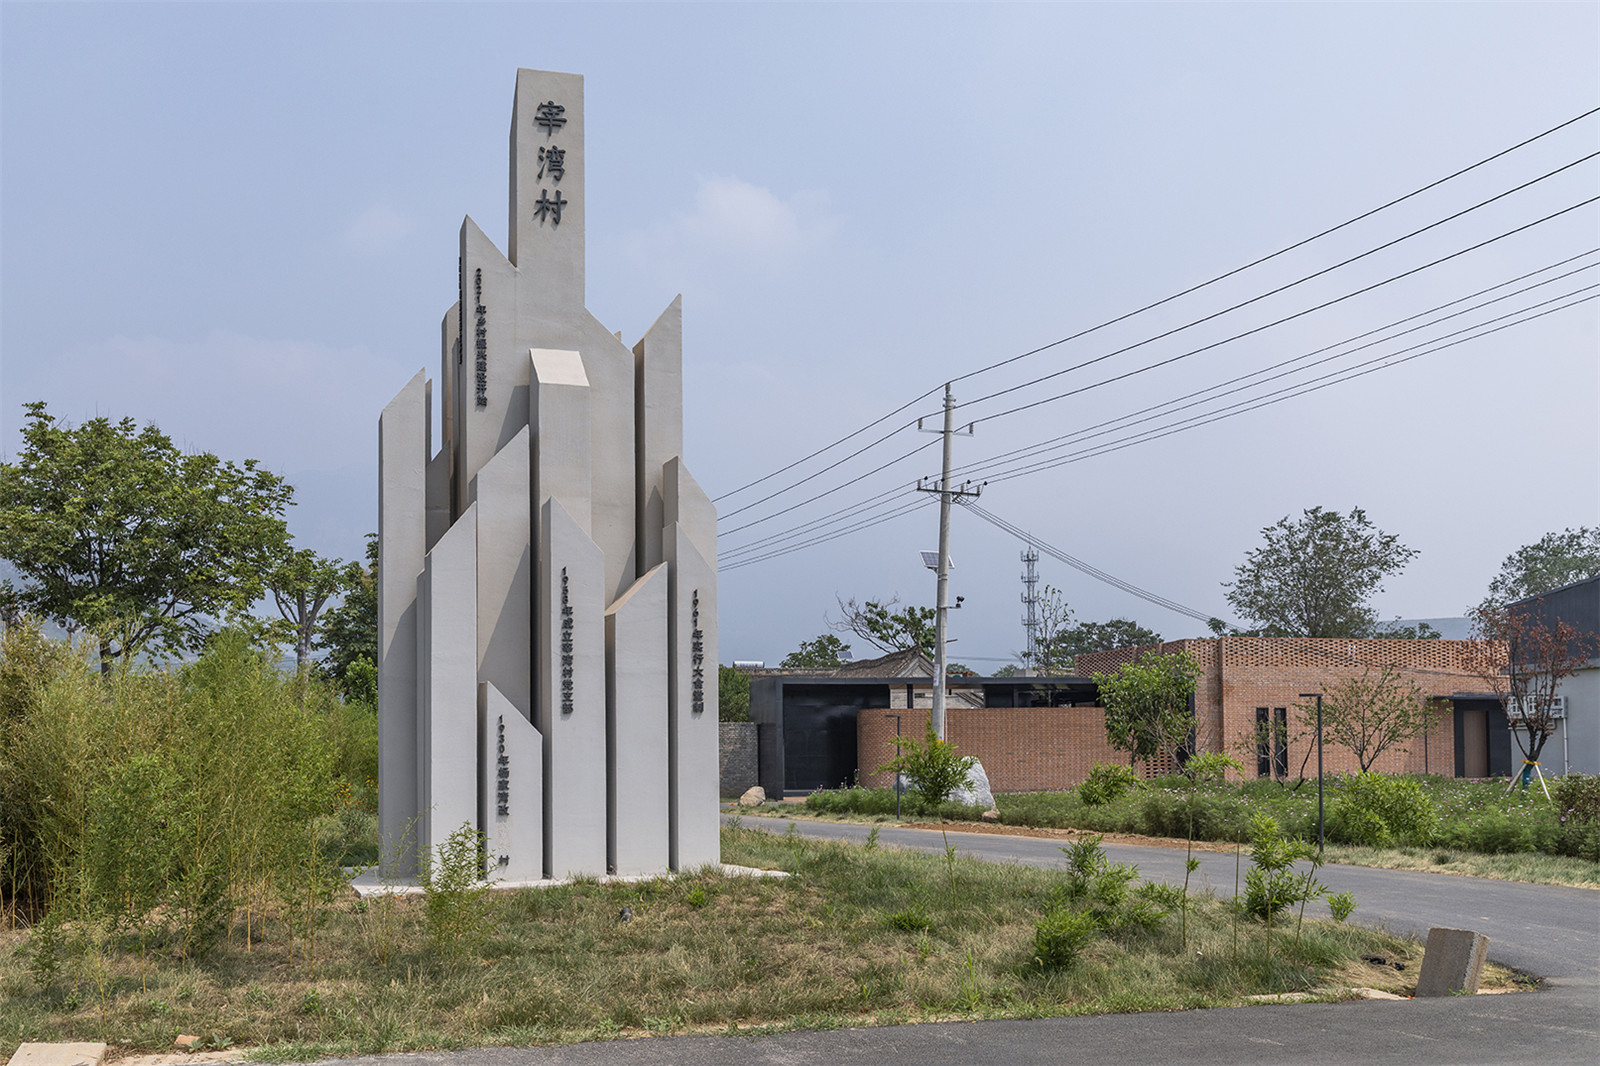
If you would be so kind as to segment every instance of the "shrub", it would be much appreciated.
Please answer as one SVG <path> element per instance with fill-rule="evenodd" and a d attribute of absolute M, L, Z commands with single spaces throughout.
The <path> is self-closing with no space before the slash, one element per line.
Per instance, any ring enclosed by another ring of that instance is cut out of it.
<path fill-rule="evenodd" d="M 1351 891 L 1343 891 L 1336 893 L 1329 893 L 1327 900 L 1333 920 L 1339 923 L 1346 921 L 1356 908 L 1357 904 Z"/>
<path fill-rule="evenodd" d="M 424 914 L 438 953 L 452 964 L 467 954 L 477 952 L 487 938 L 491 919 L 487 883 L 482 878 L 482 843 L 480 835 L 470 823 L 464 823 L 430 854 L 422 857 L 418 878 L 424 894 Z"/>
<path fill-rule="evenodd" d="M 1293 871 L 1293 863 L 1312 856 L 1312 848 L 1302 841 L 1284 836 L 1278 822 L 1268 815 L 1257 815 L 1252 820 L 1251 868 L 1246 875 L 1246 890 L 1242 906 L 1246 913 L 1268 920 L 1288 906 L 1301 900 L 1309 881 Z"/>
<path fill-rule="evenodd" d="M 902 753 L 894 760 L 877 769 L 879 773 L 904 773 L 911 789 L 928 809 L 937 809 L 957 789 L 965 785 L 977 758 L 958 755 L 955 744 L 938 738 L 930 721 L 923 739 L 919 741 L 913 737 L 904 737 Z"/>
<path fill-rule="evenodd" d="M 1130 767 L 1117 764 L 1105 764 L 1095 763 L 1087 778 L 1079 788 L 1079 795 L 1083 802 L 1090 806 L 1103 806 L 1130 790 L 1138 787 L 1139 779 Z"/>
<path fill-rule="evenodd" d="M 1431 844 L 1439 834 L 1439 822 L 1436 808 L 1416 780 L 1408 778 L 1397 778 L 1371 772 L 1359 774 L 1346 780 L 1334 804 L 1328 827 L 1330 837 L 1341 843 L 1381 847 L 1402 844 L 1426 847 Z"/>
<path fill-rule="evenodd" d="M 1093 916 L 1085 913 L 1059 909 L 1050 911 L 1036 922 L 1034 944 L 1035 957 L 1042 967 L 1053 969 L 1070 967 L 1081 952 L 1098 935 L 1099 927 Z"/>

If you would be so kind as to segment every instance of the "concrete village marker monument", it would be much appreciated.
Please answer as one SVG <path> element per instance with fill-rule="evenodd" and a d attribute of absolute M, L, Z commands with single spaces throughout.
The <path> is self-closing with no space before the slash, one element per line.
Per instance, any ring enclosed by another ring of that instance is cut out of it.
<path fill-rule="evenodd" d="M 506 255 L 468 217 L 460 228 L 459 299 L 442 320 L 440 378 L 442 417 L 436 446 L 431 414 L 433 385 L 422 370 L 390 402 L 379 419 L 379 582 L 380 832 L 402 875 L 464 824 L 483 833 L 490 879 L 529 881 L 574 875 L 651 874 L 718 862 L 716 512 L 683 463 L 681 300 L 676 298 L 631 350 L 585 309 L 585 125 L 582 76 L 523 69 L 517 73 L 510 137 L 510 226 Z"/>

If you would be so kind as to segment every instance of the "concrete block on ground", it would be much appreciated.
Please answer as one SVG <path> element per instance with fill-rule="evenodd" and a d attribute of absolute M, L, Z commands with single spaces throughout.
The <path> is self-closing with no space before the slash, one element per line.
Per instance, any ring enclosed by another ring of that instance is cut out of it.
<path fill-rule="evenodd" d="M 1460 994 L 1477 994 L 1489 938 L 1471 931 L 1437 927 L 1430 928 L 1418 982 L 1416 997 L 1430 997 Z"/>
<path fill-rule="evenodd" d="M 103 1043 L 78 1042 L 62 1043 L 28 1042 L 20 1045 L 9 1061 L 8 1066 L 99 1066 L 107 1053 L 107 1045 Z"/>

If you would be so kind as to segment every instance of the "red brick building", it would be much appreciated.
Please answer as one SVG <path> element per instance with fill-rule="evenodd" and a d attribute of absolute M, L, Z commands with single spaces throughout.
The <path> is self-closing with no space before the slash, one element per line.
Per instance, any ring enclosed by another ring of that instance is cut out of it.
<path fill-rule="evenodd" d="M 1426 733 L 1408 743 L 1409 751 L 1386 751 L 1372 768 L 1383 772 L 1455 775 L 1460 754 L 1456 729 L 1463 707 L 1485 686 L 1468 668 L 1469 641 L 1382 639 L 1223 637 L 1168 642 L 1154 649 L 1163 653 L 1186 651 L 1202 666 L 1195 697 L 1197 748 L 1201 751 L 1228 751 L 1245 764 L 1247 773 L 1297 776 L 1311 743 L 1296 727 L 1295 705 L 1304 701 L 1300 694 L 1320 692 L 1339 682 L 1395 667 L 1403 679 L 1414 682 L 1425 696 L 1440 699 Z M 1146 649 L 1129 648 L 1080 656 L 1077 673 L 1111 672 Z M 1325 743 L 1324 760 L 1328 772 L 1353 772 L 1360 769 L 1354 754 L 1346 749 Z M 1494 729 L 1475 730 L 1474 740 L 1488 746 Z"/>
<path fill-rule="evenodd" d="M 1436 701 L 1427 732 L 1409 742 L 1405 751 L 1389 750 L 1373 766 L 1381 772 L 1479 776 L 1510 772 L 1501 755 L 1507 749 L 1504 713 L 1481 697 L 1482 683 L 1467 669 L 1467 641 L 1431 640 L 1222 637 L 1169 642 L 1152 649 L 1164 653 L 1187 651 L 1202 667 L 1194 701 L 1197 751 L 1226 751 L 1243 763 L 1247 775 L 1297 778 L 1303 764 L 1314 775 L 1313 743 L 1301 728 L 1295 708 L 1304 694 L 1325 691 L 1336 683 L 1392 666 Z M 1106 742 L 1103 713 L 1097 706 L 992 707 L 951 706 L 946 736 L 964 753 L 979 756 L 996 792 L 1064 789 L 1082 782 L 1095 763 L 1124 762 L 1128 758 Z M 863 709 L 855 721 L 861 782 L 876 785 L 888 784 L 888 776 L 872 772 L 894 756 L 894 721 Z M 1079 657 L 1076 680 L 1112 671 L 1147 649 L 1127 648 Z M 1324 767 L 1331 773 L 1355 772 L 1360 766 L 1350 750 L 1324 742 Z M 927 713 L 913 710 L 903 715 L 902 729 L 918 735 L 926 728 Z M 1169 768 L 1139 766 L 1149 776 Z"/>

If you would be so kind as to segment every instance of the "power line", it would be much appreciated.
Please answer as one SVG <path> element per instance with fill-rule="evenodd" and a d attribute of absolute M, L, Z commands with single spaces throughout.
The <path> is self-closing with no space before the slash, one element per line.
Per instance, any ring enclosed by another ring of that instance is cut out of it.
<path fill-rule="evenodd" d="M 1200 612 L 1142 588 L 1108 573 L 1053 546 L 968 499 L 962 499 L 961 505 L 977 516 L 1020 539 L 1055 559 L 1095 579 L 1163 608 L 1209 624 L 1217 616 Z"/>
<path fill-rule="evenodd" d="M 993 420 L 1086 392 L 1169 365 L 1310 314 L 1383 287 L 1548 222 L 1600 200 L 1600 196 L 1595 196 L 1431 261 L 1331 299 L 1219 340 L 1093 383 L 975 419 L 974 423 Z M 729 533 L 758 525 L 849 487 L 912 456 L 936 442 L 931 440 L 858 476 L 799 502 L 748 522 Z M 1110 356 L 1104 356 L 1079 365 L 1088 365 Z M 780 490 L 764 499 L 769 499 L 788 490 Z M 748 509 L 751 504 L 730 514 Z"/>
<path fill-rule="evenodd" d="M 1455 259 L 1600 201 L 1600 196 L 1594 196 L 1540 218 L 1366 286 L 1188 351 L 1138 367 L 1091 384 L 1059 393 L 974 419 L 971 424 L 998 419 L 1076 395 L 1193 357 L 1360 296 Z M 929 446 L 931 442 L 920 446 L 859 476 L 800 502 L 749 522 L 728 532 L 749 528 L 828 496 L 905 459 Z M 1037 379 L 1043 381 L 1097 363 L 1186 329 L 1192 322 Z M 804 479 L 723 516 L 727 518 L 770 500 L 866 451 L 900 432 L 896 430 Z M 970 403 L 976 403 L 1016 390 L 1006 389 Z M 1226 312 L 1219 312 L 1197 321 L 1204 321 Z M 1600 156 L 1598 151 L 1585 159 Z"/>
<path fill-rule="evenodd" d="M 1261 402 L 1245 401 L 1221 410 L 1227 413 L 1213 413 L 1214 417 L 1196 416 L 1176 424 L 1171 428 L 1159 428 L 1120 442 L 1113 442 L 1026 469 L 989 477 L 985 483 L 998 482 L 1118 451 L 1124 448 L 1162 438 L 1310 393 L 1457 346 L 1598 299 L 1600 295 L 1590 295 L 1560 307 L 1552 308 L 1471 336 L 1459 338 L 1401 359 L 1393 359 L 1393 353 L 1380 356 L 1351 368 L 1323 376 L 1334 380 L 1312 379 L 1323 383 L 1307 387 L 1295 386 L 1268 395 L 1273 399 L 1256 398 Z"/>
<path fill-rule="evenodd" d="M 847 521 L 856 514 L 899 498 L 909 496 L 914 490 L 907 488 L 882 493 L 777 533 L 730 548 L 725 552 L 718 552 L 723 557 L 746 552 L 828 524 Z"/>
<path fill-rule="evenodd" d="M 727 571 L 781 557 L 814 545 L 836 539 L 857 531 L 875 526 L 933 505 L 935 501 L 928 499 L 920 499 L 915 502 L 896 511 L 817 538 L 751 558 L 741 559 L 725 567 L 719 564 L 719 572 Z"/>
<path fill-rule="evenodd" d="M 1435 346 L 1400 359 L 1393 358 L 1399 353 L 1389 353 L 1341 371 L 1222 409 L 1138 434 L 1020 470 L 1002 473 L 987 480 L 991 483 L 1003 481 L 1110 453 L 1205 425 L 1313 392 L 1454 347 L 1595 300 L 1598 296 L 1587 296 L 1560 307 L 1552 308 L 1478 333 L 1439 344 L 1437 338 L 1413 347 Z M 874 526 L 917 510 L 919 505 L 915 504 L 847 528 L 820 535 L 802 543 L 772 550 L 756 557 L 742 559 L 722 569 L 733 569 L 789 554 L 807 547 L 837 539 L 856 531 Z M 1176 603 L 1167 608 L 1183 613 L 1196 614 Z M 1025 532 L 1015 532 L 1025 539 L 1030 535 Z M 1470 329 L 1481 329 L 1481 323 Z"/>
<path fill-rule="evenodd" d="M 1028 410 L 1163 367 L 1258 333 L 1367 293 L 1482 248 L 1600 201 L 1600 196 L 1594 196 L 1565 208 L 1442 257 L 1324 302 L 1200 347 L 1126 372 L 1082 388 L 1070 390 L 975 419 L 972 424 L 993 420 Z M 1068 369 L 1078 369 L 1130 349 L 1122 349 Z"/>
<path fill-rule="evenodd" d="M 1597 106 L 1429 183 L 1337 224 L 1205 281 L 1060 339 L 959 376 L 951 381 L 964 380 L 1013 363 L 1089 335 L 1194 293 L 1307 245 L 1398 205 L 1579 122 L 1600 112 Z M 882 423 L 940 390 L 936 386 L 862 427 L 770 473 L 719 495 L 712 500 L 717 502 L 767 481 L 831 450 Z M 891 433 L 897 433 L 913 424 L 908 422 Z"/>
<path fill-rule="evenodd" d="M 1176 334 L 1276 295 L 1378 253 L 1436 228 L 1599 156 L 1598 150 L 1512 188 L 1504 191 L 1411 232 L 1295 280 L 1203 317 L 1087 361 L 984 395 L 968 403 L 974 405 L 1042 383 Z"/>
<path fill-rule="evenodd" d="M 1182 401 L 1215 393 L 1210 399 L 1216 399 L 1338 359 L 1346 358 L 1358 352 L 1506 300 L 1585 271 L 1600 267 L 1600 263 L 1590 263 L 1517 290 L 1353 348 L 1345 348 L 1355 342 L 1492 291 L 1598 252 L 1597 248 L 1510 280 L 1308 352 L 1124 415 L 1034 444 L 1026 445 L 972 462 L 958 469 L 958 473 L 970 475 L 1008 459 L 1020 459 L 1049 452 L 1095 435 L 1094 430 L 1112 431 L 1109 427 L 1123 428 L 1208 402 L 1205 398 L 1179 407 Z M 1271 371 L 1301 363 L 1306 365 L 1265 378 Z M 1341 348 L 1347 349 L 1307 363 L 1314 356 Z M 1260 380 L 1223 392 L 1217 391 L 1252 379 Z M 1520 309 L 1527 310 L 1540 305 L 1536 304 Z M 1434 340 L 1455 335 L 1447 334 Z"/>

